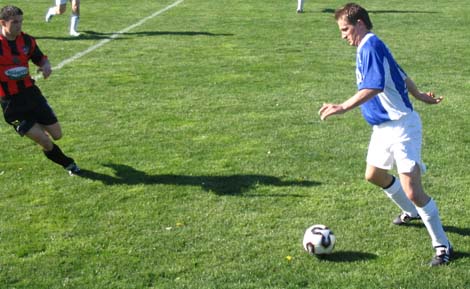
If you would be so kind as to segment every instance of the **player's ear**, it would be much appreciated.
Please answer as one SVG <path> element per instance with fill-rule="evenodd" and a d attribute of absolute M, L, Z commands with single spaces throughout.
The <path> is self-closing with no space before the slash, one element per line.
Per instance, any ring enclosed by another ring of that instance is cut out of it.
<path fill-rule="evenodd" d="M 358 19 L 356 23 L 356 25 L 361 27 L 365 29 L 367 29 L 367 25 L 366 24 L 362 19 Z"/>

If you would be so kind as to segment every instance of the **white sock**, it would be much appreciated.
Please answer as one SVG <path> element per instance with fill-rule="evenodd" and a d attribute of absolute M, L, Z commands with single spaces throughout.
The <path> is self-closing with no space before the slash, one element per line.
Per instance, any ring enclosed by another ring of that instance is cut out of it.
<path fill-rule="evenodd" d="M 399 180 L 399 179 L 394 177 L 394 181 L 392 185 L 386 189 L 384 189 L 385 194 L 404 212 L 410 216 L 415 218 L 418 214 L 418 212 L 416 208 L 406 195 L 403 189 Z"/>
<path fill-rule="evenodd" d="M 77 31 L 77 27 L 79 22 L 79 15 L 72 14 L 71 18 L 70 27 L 70 32 L 75 32 Z"/>
<path fill-rule="evenodd" d="M 433 199 L 432 199 L 423 207 L 417 207 L 418 212 L 422 219 L 423 223 L 424 223 L 431 238 L 433 247 L 437 247 L 442 246 L 448 247 L 450 244 L 448 239 L 445 233 L 442 225 L 440 219 L 438 209 Z"/>
<path fill-rule="evenodd" d="M 298 0 L 298 3 L 297 10 L 303 10 L 303 4 L 304 0 Z"/>
<path fill-rule="evenodd" d="M 52 16 L 56 15 L 56 8 L 54 7 L 50 7 L 48 10 L 48 11 L 46 15 L 46 16 L 47 19 L 45 20 L 49 21 Z"/>

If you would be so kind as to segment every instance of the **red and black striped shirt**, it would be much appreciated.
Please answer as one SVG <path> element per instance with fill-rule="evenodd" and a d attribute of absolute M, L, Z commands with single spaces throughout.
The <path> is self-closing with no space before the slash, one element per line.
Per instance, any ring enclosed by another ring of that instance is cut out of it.
<path fill-rule="evenodd" d="M 34 85 L 34 81 L 29 72 L 29 60 L 39 66 L 47 59 L 47 56 L 43 54 L 37 45 L 35 39 L 29 35 L 22 32 L 15 40 L 10 41 L 0 34 L 0 97 L 9 97 L 19 93 L 25 89 Z"/>

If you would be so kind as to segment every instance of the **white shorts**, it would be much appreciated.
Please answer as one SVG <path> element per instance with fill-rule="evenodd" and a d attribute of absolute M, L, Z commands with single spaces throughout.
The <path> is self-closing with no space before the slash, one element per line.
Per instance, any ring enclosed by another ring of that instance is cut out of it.
<path fill-rule="evenodd" d="M 421 159 L 422 133 L 422 127 L 420 117 L 415 111 L 397 120 L 389 121 L 379 125 L 374 125 L 367 156 L 367 163 L 375 167 L 387 170 L 392 169 L 395 163 L 397 168 L 398 173 L 410 173 L 417 164 L 419 165 L 422 173 L 427 169 Z"/>
<path fill-rule="evenodd" d="M 57 0 L 55 1 L 57 6 L 60 5 L 65 5 L 66 4 L 68 0 Z"/>

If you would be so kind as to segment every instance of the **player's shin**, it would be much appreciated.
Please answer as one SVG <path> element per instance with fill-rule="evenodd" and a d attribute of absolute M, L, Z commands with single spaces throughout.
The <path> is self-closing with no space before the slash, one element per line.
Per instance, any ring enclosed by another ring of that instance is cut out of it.
<path fill-rule="evenodd" d="M 75 162 L 74 161 L 73 159 L 65 155 L 61 150 L 56 144 L 53 144 L 53 146 L 52 150 L 48 151 L 44 151 L 44 153 L 47 158 L 55 163 L 60 165 L 65 168 L 71 164 Z"/>
<path fill-rule="evenodd" d="M 415 217 L 418 215 L 418 211 L 414 205 L 406 195 L 402 187 L 400 182 L 398 178 L 393 177 L 393 181 L 391 185 L 388 187 L 383 189 L 386 195 L 404 212 L 409 216 L 411 217 Z"/>
<path fill-rule="evenodd" d="M 432 199 L 423 207 L 417 207 L 418 212 L 422 219 L 423 223 L 424 223 L 431 238 L 433 247 L 437 247 L 442 246 L 449 247 L 449 241 L 446 235 L 441 222 L 439 215 L 438 209 L 433 199 Z"/>
<path fill-rule="evenodd" d="M 74 36 L 78 36 L 80 34 L 77 31 L 77 29 L 80 17 L 78 14 L 72 14 L 70 21 L 70 35 Z"/>

